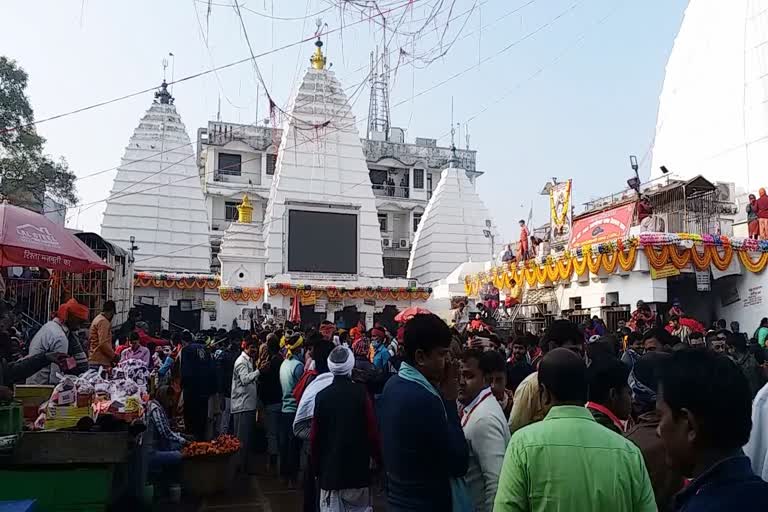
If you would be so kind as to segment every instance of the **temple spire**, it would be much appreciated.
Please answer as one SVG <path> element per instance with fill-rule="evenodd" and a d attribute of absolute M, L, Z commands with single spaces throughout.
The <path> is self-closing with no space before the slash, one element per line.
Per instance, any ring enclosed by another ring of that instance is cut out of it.
<path fill-rule="evenodd" d="M 316 49 L 310 60 L 312 67 L 317 70 L 324 70 L 326 63 L 326 58 L 323 54 L 321 49 L 323 44 L 319 37 L 315 43 Z"/>
<path fill-rule="evenodd" d="M 174 99 L 168 90 L 167 82 L 164 79 L 159 90 L 155 92 L 155 101 L 161 104 L 168 104 L 173 105 Z"/>
<path fill-rule="evenodd" d="M 315 52 L 310 59 L 311 65 L 314 69 L 319 70 L 324 70 L 326 63 L 326 57 L 323 55 L 322 50 L 323 43 L 321 40 L 320 35 L 322 24 L 322 20 L 318 18 L 316 21 L 317 27 L 317 39 L 315 43 L 316 48 Z"/>

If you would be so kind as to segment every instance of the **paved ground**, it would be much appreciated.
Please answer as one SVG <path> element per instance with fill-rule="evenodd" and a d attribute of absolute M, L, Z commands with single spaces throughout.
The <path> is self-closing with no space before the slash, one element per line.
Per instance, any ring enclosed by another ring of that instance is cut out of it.
<path fill-rule="evenodd" d="M 257 474 L 247 477 L 240 477 L 233 485 L 231 491 L 223 495 L 211 497 L 203 500 L 198 500 L 185 496 L 181 504 L 173 506 L 160 505 L 155 509 L 164 512 L 301 512 L 303 505 L 303 494 L 301 490 L 289 489 L 280 482 L 278 478 L 266 474 L 264 462 L 259 461 L 257 465 L 258 470 Z M 374 501 L 374 510 L 383 512 L 386 510 L 381 493 L 377 492 Z"/>

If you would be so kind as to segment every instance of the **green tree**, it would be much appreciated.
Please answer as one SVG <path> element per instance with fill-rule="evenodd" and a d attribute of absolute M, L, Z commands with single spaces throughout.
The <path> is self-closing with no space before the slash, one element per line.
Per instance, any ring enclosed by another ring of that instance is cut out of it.
<path fill-rule="evenodd" d="M 28 74 L 12 60 L 0 55 L 0 198 L 19 205 L 34 209 L 41 209 L 46 192 L 67 205 L 74 205 L 77 200 L 75 189 L 75 175 L 70 171 L 66 162 L 63 158 L 56 161 L 43 153 L 45 139 L 37 134 L 34 123 L 33 109 L 25 92 L 28 82 Z"/>

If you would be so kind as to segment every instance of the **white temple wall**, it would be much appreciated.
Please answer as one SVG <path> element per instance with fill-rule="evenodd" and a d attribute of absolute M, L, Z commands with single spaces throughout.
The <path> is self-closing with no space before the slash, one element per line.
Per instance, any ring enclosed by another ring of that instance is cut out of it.
<path fill-rule="evenodd" d="M 624 275 L 617 274 L 604 278 L 598 278 L 591 276 L 588 281 L 583 282 L 573 281 L 569 286 L 557 285 L 554 290 L 560 310 L 573 309 L 576 297 L 581 297 L 581 309 L 588 309 L 597 310 L 601 307 L 608 306 L 614 301 L 621 305 L 631 305 L 633 309 L 638 300 L 650 302 L 667 302 L 667 284 L 666 279 L 652 280 L 647 272 L 632 272 Z"/>
<path fill-rule="evenodd" d="M 759 325 L 761 319 L 768 316 L 768 273 L 756 274 L 746 271 L 741 275 L 728 277 L 715 281 L 718 292 L 715 303 L 718 318 L 725 318 L 727 322 L 738 321 L 742 332 L 752 335 Z"/>

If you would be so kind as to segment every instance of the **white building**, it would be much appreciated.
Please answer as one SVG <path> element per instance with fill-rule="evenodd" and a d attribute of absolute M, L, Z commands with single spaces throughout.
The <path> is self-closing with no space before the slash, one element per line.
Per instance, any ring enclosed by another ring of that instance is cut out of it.
<path fill-rule="evenodd" d="M 143 308 L 146 318 L 157 325 L 173 324 L 196 329 L 200 324 L 200 311 L 206 288 L 165 285 L 169 283 L 185 283 L 181 279 L 191 280 L 190 275 L 200 274 L 207 275 L 210 268 L 209 224 L 192 144 L 164 82 L 128 143 L 107 202 L 101 228 L 101 237 L 135 254 L 134 269 L 143 277 L 134 295 L 135 304 Z"/>
<path fill-rule="evenodd" d="M 370 176 L 351 107 L 335 74 L 327 69 L 319 40 L 312 62 L 290 102 L 281 133 L 282 137 L 263 214 L 256 214 L 257 206 L 264 203 L 253 182 L 267 174 L 254 171 L 239 210 L 238 221 L 231 223 L 224 233 L 219 254 L 223 281 L 217 321 L 229 320 L 233 316 L 244 327 L 253 316 L 261 316 L 260 307 L 267 300 L 270 306 L 264 313 L 284 320 L 293 305 L 300 306 L 302 321 L 313 324 L 327 319 L 350 328 L 362 319 L 369 327 L 376 321 L 391 323 L 396 311 L 427 299 L 430 292 L 404 280 L 383 278 L 382 241 L 375 197 L 370 184 Z M 246 160 L 241 153 L 238 158 L 226 155 L 225 160 L 242 164 Z M 220 154 L 235 155 L 214 149 L 215 161 L 220 161 Z M 252 207 L 248 198 L 252 195 L 257 197 Z"/>
<path fill-rule="evenodd" d="M 415 237 L 408 268 L 408 277 L 426 285 L 432 285 L 452 273 L 463 262 L 482 262 L 491 260 L 493 256 L 492 236 L 496 237 L 496 230 L 488 211 L 476 192 L 465 171 L 455 167 L 454 162 L 449 162 L 451 166 L 444 171 L 433 196 L 428 204 Z"/>
<path fill-rule="evenodd" d="M 653 156 L 652 177 L 661 176 L 661 165 L 686 180 L 700 174 L 714 182 L 735 182 L 738 193 L 753 192 L 768 183 L 764 171 L 768 165 L 768 76 L 766 72 L 768 33 L 768 11 L 764 0 L 717 1 L 707 0 L 691 0 L 668 62 L 660 100 Z"/>
<path fill-rule="evenodd" d="M 392 127 L 387 135 L 375 132 L 370 139 L 360 139 L 368 173 L 368 182 L 362 177 L 357 187 L 371 187 L 374 196 L 381 239 L 384 277 L 406 277 L 411 244 L 421 217 L 446 165 L 451 158 L 451 148 L 437 146 L 436 139 L 416 138 L 415 143 L 406 143 L 403 131 Z M 210 225 L 211 247 L 211 271 L 218 272 L 217 255 L 222 234 L 231 222 L 237 218 L 237 207 L 244 193 L 248 195 L 254 210 L 254 222 L 263 220 L 270 189 L 275 173 L 277 158 L 284 137 L 281 129 L 216 121 L 210 121 L 207 128 L 198 129 L 198 160 Z M 456 151 L 456 158 L 472 182 L 482 173 L 476 170 L 476 151 L 465 149 Z M 298 137 L 289 139 L 285 146 L 289 153 L 302 150 L 314 136 L 299 129 Z"/>

